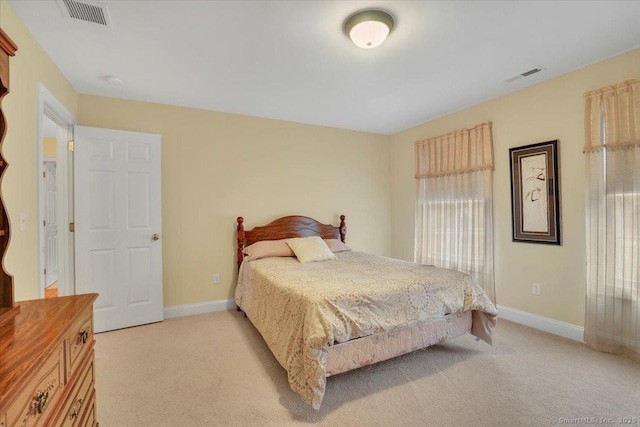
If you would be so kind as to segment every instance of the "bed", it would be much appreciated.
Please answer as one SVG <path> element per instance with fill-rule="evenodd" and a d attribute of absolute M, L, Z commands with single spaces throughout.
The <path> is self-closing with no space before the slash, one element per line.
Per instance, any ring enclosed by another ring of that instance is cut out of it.
<path fill-rule="evenodd" d="M 327 377 L 372 364 L 436 344 L 469 332 L 489 344 L 498 313 L 494 304 L 469 275 L 461 272 L 352 251 L 345 245 L 346 235 L 345 215 L 337 228 L 303 216 L 287 216 L 245 232 L 243 217 L 237 219 L 237 257 L 239 270 L 235 298 L 238 311 L 243 311 L 262 336 L 279 363 L 286 369 L 291 388 L 315 409 L 319 409 L 324 396 Z M 288 250 L 295 243 L 316 243 L 321 238 L 330 248 L 334 259 L 318 262 L 301 262 L 302 254 Z M 269 246 L 269 250 L 255 257 L 257 247 Z M 310 239 L 285 240 L 306 237 Z"/>

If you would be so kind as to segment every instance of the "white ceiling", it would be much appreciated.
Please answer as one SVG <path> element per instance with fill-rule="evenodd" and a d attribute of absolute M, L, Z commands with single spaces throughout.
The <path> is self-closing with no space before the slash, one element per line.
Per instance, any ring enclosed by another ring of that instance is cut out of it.
<path fill-rule="evenodd" d="M 79 93 L 169 104 L 385 134 L 390 134 L 423 122 L 549 79 L 595 62 L 640 47 L 640 1 L 460 1 L 198 1 L 105 1 L 113 25 L 109 28 L 64 17 L 57 1 L 9 0 L 12 7 Z M 355 47 L 342 31 L 343 22 L 352 12 L 371 7 L 387 10 L 395 17 L 396 25 L 388 40 L 379 48 L 367 50 Z M 537 66 L 543 66 L 545 71 L 509 84 L 503 81 Z M 111 86 L 102 79 L 109 74 L 124 79 L 122 86 Z"/>

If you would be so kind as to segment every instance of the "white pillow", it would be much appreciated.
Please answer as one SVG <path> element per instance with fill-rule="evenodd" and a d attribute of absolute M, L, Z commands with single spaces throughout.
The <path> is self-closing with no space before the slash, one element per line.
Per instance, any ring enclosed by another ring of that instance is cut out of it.
<path fill-rule="evenodd" d="M 338 239 L 323 239 L 324 241 L 332 252 L 336 253 L 346 251 L 350 251 L 351 249 L 350 247 Z"/>
<path fill-rule="evenodd" d="M 285 242 L 284 240 L 275 240 L 271 241 L 267 240 L 268 241 L 259 241 L 244 248 L 244 261 L 250 262 L 249 261 L 266 257 L 292 257 L 295 255 L 290 248 Z"/>
<path fill-rule="evenodd" d="M 331 260 L 335 260 L 337 258 L 320 236 L 311 236 L 311 237 L 287 239 L 285 241 L 301 263 Z"/>

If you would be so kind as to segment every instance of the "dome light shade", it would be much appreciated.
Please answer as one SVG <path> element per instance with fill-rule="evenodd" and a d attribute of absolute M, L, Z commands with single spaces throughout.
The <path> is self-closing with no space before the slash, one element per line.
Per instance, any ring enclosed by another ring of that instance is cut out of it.
<path fill-rule="evenodd" d="M 104 81 L 110 84 L 115 86 L 119 86 L 123 84 L 123 80 L 120 78 L 116 76 L 107 76 L 103 77 Z"/>
<path fill-rule="evenodd" d="M 350 16 L 345 23 L 345 31 L 356 46 L 367 49 L 377 47 L 383 43 L 394 26 L 394 21 L 391 15 L 385 12 L 378 10 L 366 10 Z"/>

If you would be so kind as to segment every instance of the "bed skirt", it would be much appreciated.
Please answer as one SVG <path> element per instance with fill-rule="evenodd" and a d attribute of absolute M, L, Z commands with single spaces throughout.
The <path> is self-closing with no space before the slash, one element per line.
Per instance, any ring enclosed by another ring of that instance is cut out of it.
<path fill-rule="evenodd" d="M 455 314 L 451 314 L 430 323 L 415 326 L 389 332 L 385 332 L 330 346 L 328 350 L 326 376 L 328 377 L 386 360 L 421 349 L 452 338 L 463 335 L 471 330 L 472 322 L 472 312 L 468 311 Z"/>

